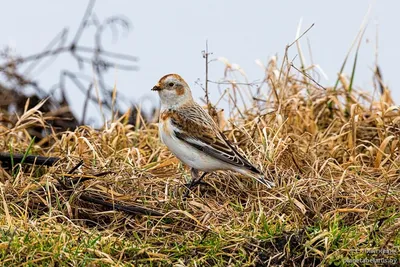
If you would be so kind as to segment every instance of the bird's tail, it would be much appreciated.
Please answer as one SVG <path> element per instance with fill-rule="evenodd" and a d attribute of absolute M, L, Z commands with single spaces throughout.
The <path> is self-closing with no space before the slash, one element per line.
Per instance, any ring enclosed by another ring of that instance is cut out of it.
<path fill-rule="evenodd" d="M 259 182 L 263 184 L 269 188 L 275 187 L 275 183 L 271 181 L 266 180 L 264 175 L 260 175 L 257 177 L 255 176 L 257 175 L 253 176 L 253 178 L 257 180 Z"/>

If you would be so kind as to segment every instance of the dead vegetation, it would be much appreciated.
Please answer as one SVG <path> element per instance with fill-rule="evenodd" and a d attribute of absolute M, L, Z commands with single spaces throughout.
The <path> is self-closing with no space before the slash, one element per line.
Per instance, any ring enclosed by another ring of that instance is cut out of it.
<path fill-rule="evenodd" d="M 39 105 L 39 111 L 43 114 L 43 118 L 47 124 L 52 126 L 53 131 L 58 132 L 73 130 L 80 125 L 84 125 L 95 118 L 88 116 L 88 109 L 90 105 L 98 106 L 104 115 L 120 116 L 128 108 L 132 109 L 128 119 L 131 124 L 135 124 L 138 118 L 136 104 L 132 102 L 115 90 L 115 86 L 109 84 L 104 77 L 110 70 L 133 71 L 138 69 L 136 65 L 138 58 L 134 56 L 110 51 L 105 48 L 103 44 L 104 34 L 107 30 L 111 31 L 114 39 L 122 33 L 130 30 L 130 22 L 122 16 L 113 16 L 100 20 L 94 12 L 95 0 L 90 0 L 77 29 L 73 32 L 68 27 L 64 27 L 40 52 L 25 56 L 18 55 L 11 47 L 6 47 L 0 51 L 0 109 L 9 112 L 11 115 L 1 117 L 1 121 L 15 125 L 19 118 L 13 114 L 20 115 L 30 109 Z M 74 60 L 80 71 L 68 69 L 59 69 L 59 79 L 49 88 L 42 87 L 43 81 L 37 78 L 39 74 L 52 66 L 62 55 Z M 45 125 L 40 123 L 28 128 L 28 133 L 39 141 L 48 135 Z M 84 103 L 82 107 L 74 106 L 75 112 L 71 111 L 69 99 L 74 99 L 77 95 L 71 95 L 71 89 L 79 89 Z M 81 43 L 82 36 L 91 34 L 94 41 L 93 45 L 87 46 Z M 89 69 L 89 75 L 84 71 Z M 47 99 L 44 103 L 40 101 Z"/>
<path fill-rule="evenodd" d="M 233 173 L 220 172 L 212 174 L 205 179 L 208 185 L 195 188 L 187 199 L 182 199 L 190 172 L 159 142 L 157 124 L 145 122 L 140 112 L 120 114 L 115 107 L 117 96 L 114 89 L 98 83 L 103 94 L 103 103 L 90 94 L 95 84 L 91 82 L 86 86 L 87 99 L 109 107 L 113 118 L 100 129 L 94 129 L 73 118 L 73 125 L 65 124 L 65 113 L 70 114 L 68 103 L 58 102 L 52 97 L 45 102 L 39 97 L 29 100 L 19 92 L 21 84 L 15 88 L 0 88 L 3 102 L 11 95 L 19 115 L 8 112 L 8 104 L 0 103 L 0 149 L 2 160 L 0 171 L 0 261 L 7 266 L 27 265 L 114 266 L 130 265 L 223 266 L 326 266 L 331 264 L 344 265 L 351 259 L 353 265 L 362 265 L 356 259 L 386 259 L 386 263 L 395 263 L 399 261 L 400 230 L 400 153 L 399 149 L 400 123 L 399 107 L 395 105 L 378 69 L 375 74 L 376 88 L 372 95 L 353 87 L 354 71 L 349 77 L 340 72 L 337 85 L 325 89 L 312 80 L 313 67 L 295 68 L 286 55 L 280 63 L 274 57 L 264 68 L 266 77 L 259 83 L 248 82 L 243 72 L 224 60 L 225 71 L 223 80 L 205 86 L 207 93 L 218 85 L 223 99 L 230 107 L 225 113 L 229 119 L 206 96 L 206 105 L 229 139 L 238 144 L 248 157 L 259 165 L 278 186 L 270 191 L 252 180 Z M 101 76 L 101 62 L 96 61 L 98 54 L 94 53 L 91 64 L 99 63 L 96 76 Z M 80 83 L 76 75 L 70 77 L 78 87 Z M 53 161 L 47 165 L 44 157 L 52 157 Z M 205 50 L 207 65 L 209 52 Z"/>
<path fill-rule="evenodd" d="M 186 200 L 182 199 L 185 180 L 189 179 L 189 173 L 159 141 L 156 123 L 143 123 L 137 128 L 128 123 L 128 113 L 97 130 L 81 125 L 75 130 L 56 132 L 46 122 L 46 117 L 39 110 L 40 104 L 24 112 L 13 125 L 7 121 L 7 112 L 2 112 L 0 150 L 15 153 L 36 154 L 62 158 L 51 167 L 20 163 L 1 170 L 1 259 L 7 266 L 25 262 L 40 264 L 60 262 L 65 264 L 126 265 L 230 265 L 327 265 L 361 257 L 383 257 L 395 259 L 399 246 L 400 155 L 399 150 L 400 121 L 399 108 L 391 101 L 387 88 L 375 99 L 363 92 L 348 87 L 347 79 L 342 74 L 338 88 L 323 89 L 290 68 L 290 63 L 284 63 L 281 69 L 273 58 L 265 69 L 266 77 L 254 96 L 254 85 L 238 84 L 231 80 L 227 85 L 229 73 L 234 71 L 228 61 L 226 81 L 220 83 L 226 90 L 226 97 L 232 104 L 230 123 L 226 122 L 225 134 L 232 140 L 279 185 L 271 191 L 255 182 L 232 173 L 217 172 L 206 178 L 208 185 L 196 188 Z M 35 142 L 28 130 L 39 125 L 44 125 L 50 129 L 45 141 Z M 394 253 L 388 255 L 369 254 L 372 249 L 386 249 Z M 156 213 L 137 213 L 126 210 L 133 207 L 147 209 Z M 246 108 L 241 107 L 240 94 L 247 104 Z"/>

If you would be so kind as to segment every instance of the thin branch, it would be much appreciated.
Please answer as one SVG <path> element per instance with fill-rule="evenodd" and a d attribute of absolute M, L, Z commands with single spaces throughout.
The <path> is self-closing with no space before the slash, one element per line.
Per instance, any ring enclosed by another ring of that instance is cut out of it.
<path fill-rule="evenodd" d="M 79 40 L 82 35 L 85 28 L 88 22 L 89 17 L 90 17 L 95 4 L 96 0 L 90 0 L 83 17 L 76 33 L 74 37 L 72 42 L 72 46 L 75 44 L 77 44 Z"/>
<path fill-rule="evenodd" d="M 122 211 L 131 215 L 139 215 L 137 214 L 152 216 L 164 216 L 164 214 L 157 211 L 146 208 L 145 207 L 135 206 L 130 205 L 130 206 L 114 203 L 112 203 L 105 201 L 99 197 L 92 196 L 88 194 L 81 194 L 79 197 L 80 199 L 90 203 L 100 205 L 104 208 L 106 208 L 109 210 L 115 210 Z"/>
<path fill-rule="evenodd" d="M 110 28 L 114 38 L 121 27 L 127 32 L 130 28 L 130 22 L 122 16 L 114 16 L 107 18 L 101 23 L 93 12 L 93 10 L 96 0 L 90 0 L 83 16 L 71 42 L 66 44 L 66 40 L 69 32 L 66 28 L 59 32 L 45 47 L 43 51 L 23 57 L 14 58 L 8 55 L 7 51 L 3 56 L 7 59 L 0 67 L 0 72 L 4 73 L 6 80 L 13 86 L 4 86 L 0 83 L 0 87 L 9 88 L 16 91 L 29 86 L 33 87 L 39 94 L 39 98 L 43 98 L 53 96 L 56 90 L 60 90 L 63 97 L 62 101 L 66 100 L 66 79 L 69 78 L 78 89 L 84 94 L 86 98 L 83 109 L 83 113 L 85 116 L 89 100 L 98 105 L 98 98 L 102 99 L 100 104 L 111 110 L 112 100 L 112 91 L 114 87 L 108 86 L 104 78 L 104 74 L 112 68 L 129 71 L 137 70 L 139 68 L 135 64 L 139 59 L 134 56 L 105 50 L 102 46 L 102 36 L 106 29 Z M 98 82 L 100 94 L 99 97 L 92 96 L 91 92 L 93 81 L 93 77 L 85 81 L 73 74 L 67 70 L 62 70 L 57 86 L 52 86 L 50 92 L 40 87 L 38 81 L 28 79 L 26 75 L 31 72 L 40 65 L 42 66 L 41 70 L 49 66 L 60 54 L 69 54 L 77 63 L 80 70 L 89 65 L 91 70 L 94 70 L 95 78 Z M 95 43 L 93 47 L 82 45 L 79 42 L 85 30 L 90 26 L 95 28 Z M 127 101 L 122 97 L 114 99 L 115 108 L 119 110 L 119 102 Z M 22 67 L 26 67 L 23 75 L 19 74 Z M 86 119 L 84 116 L 81 122 L 84 123 Z M 45 61 L 49 64 L 41 65 Z"/>
<path fill-rule="evenodd" d="M 43 156 L 29 155 L 27 156 L 23 154 L 13 154 L 5 152 L 0 152 L 0 161 L 9 163 L 13 162 L 15 164 L 21 163 L 22 162 L 28 164 L 32 164 L 48 166 L 53 166 L 56 162 L 60 160 L 60 158 L 56 157 L 47 157 Z"/>
<path fill-rule="evenodd" d="M 288 48 L 289 48 L 293 45 L 299 40 L 313 27 L 315 23 L 314 23 L 308 28 L 297 38 L 289 45 L 288 44 Z"/>
<path fill-rule="evenodd" d="M 211 105 L 210 104 L 209 98 L 208 83 L 208 63 L 209 65 L 208 59 L 209 55 L 208 48 L 208 41 L 206 41 L 206 47 L 205 51 L 202 51 L 203 55 L 203 57 L 205 60 L 205 97 L 207 106 Z"/>
<path fill-rule="evenodd" d="M 85 100 L 82 113 L 81 125 L 83 125 L 85 124 L 86 116 L 87 109 L 91 94 L 91 92 L 93 88 L 93 83 L 90 83 L 89 88 L 87 90 L 86 97 L 85 95 Z"/>
<path fill-rule="evenodd" d="M 291 67 L 292 67 L 300 73 L 309 79 L 313 82 L 318 86 L 324 90 L 326 90 L 326 88 L 320 84 L 307 73 L 304 71 L 299 70 L 296 66 L 294 66 L 293 62 L 290 63 Z"/>

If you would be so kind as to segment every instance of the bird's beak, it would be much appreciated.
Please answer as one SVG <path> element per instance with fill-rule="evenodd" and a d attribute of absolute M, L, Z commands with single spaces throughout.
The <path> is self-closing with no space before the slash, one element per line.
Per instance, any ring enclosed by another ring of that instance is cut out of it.
<path fill-rule="evenodd" d="M 161 86 L 160 88 L 159 84 L 155 85 L 151 90 L 156 91 L 160 91 L 161 90 Z"/>

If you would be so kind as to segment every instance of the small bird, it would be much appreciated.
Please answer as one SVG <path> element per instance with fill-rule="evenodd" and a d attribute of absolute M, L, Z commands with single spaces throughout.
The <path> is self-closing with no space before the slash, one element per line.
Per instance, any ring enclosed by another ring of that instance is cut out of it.
<path fill-rule="evenodd" d="M 218 128 L 216 124 L 208 113 L 198 104 L 193 99 L 191 91 L 187 83 L 178 74 L 169 74 L 162 77 L 151 90 L 158 92 L 161 100 L 161 106 L 159 122 L 159 133 L 161 140 L 170 150 L 176 157 L 191 168 L 192 179 L 188 187 L 190 188 L 200 183 L 202 179 L 207 173 L 219 170 L 229 170 L 238 172 L 246 176 L 252 177 L 269 188 L 275 185 L 273 182 L 265 180 L 264 175 L 242 155 L 241 155 L 237 149 Z M 199 171 L 204 171 L 203 175 L 199 178 Z"/>

